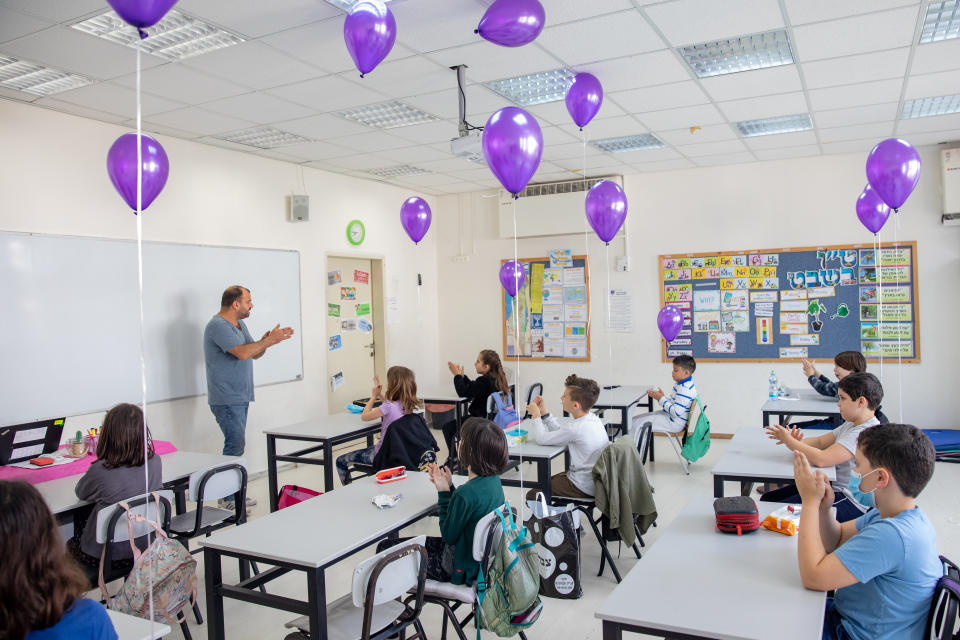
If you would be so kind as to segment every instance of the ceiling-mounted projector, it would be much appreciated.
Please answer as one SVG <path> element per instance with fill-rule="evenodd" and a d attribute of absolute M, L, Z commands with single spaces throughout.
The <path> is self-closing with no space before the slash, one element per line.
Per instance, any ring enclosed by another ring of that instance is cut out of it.
<path fill-rule="evenodd" d="M 480 164 L 486 164 L 482 149 L 482 131 L 471 131 L 465 135 L 451 140 L 451 153 L 456 156 L 465 158 L 468 161 Z"/>

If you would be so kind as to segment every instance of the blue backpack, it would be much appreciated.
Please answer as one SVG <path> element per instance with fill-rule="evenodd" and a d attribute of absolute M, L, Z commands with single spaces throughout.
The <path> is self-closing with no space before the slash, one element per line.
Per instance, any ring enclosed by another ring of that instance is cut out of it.
<path fill-rule="evenodd" d="M 492 420 L 506 431 L 516 426 L 520 421 L 518 413 L 513 404 L 510 394 L 504 394 L 500 392 L 495 392 L 491 395 L 493 396 L 497 411 Z"/>

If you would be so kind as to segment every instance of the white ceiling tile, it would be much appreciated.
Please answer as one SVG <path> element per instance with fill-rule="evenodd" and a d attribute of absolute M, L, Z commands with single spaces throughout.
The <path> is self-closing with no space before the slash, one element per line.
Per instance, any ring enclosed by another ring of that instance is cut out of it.
<path fill-rule="evenodd" d="M 542 126 L 541 129 L 545 146 L 568 144 L 575 141 L 577 137 L 573 135 L 571 131 L 568 131 L 561 127 L 551 126 Z"/>
<path fill-rule="evenodd" d="M 673 83 L 691 79 L 691 73 L 688 67 L 680 61 L 672 50 L 662 50 L 649 53 L 575 66 L 573 70 L 593 73 L 600 81 L 605 93 L 648 86 Z"/>
<path fill-rule="evenodd" d="M 292 163 L 299 164 L 307 161 L 307 158 L 293 155 L 279 150 L 269 149 L 259 149 L 252 152 L 259 156 Z"/>
<path fill-rule="evenodd" d="M 247 153 L 252 153 L 256 151 L 256 148 L 209 136 L 198 138 L 194 141 L 211 146 L 229 150 Z"/>
<path fill-rule="evenodd" d="M 426 112 L 444 119 L 458 121 L 459 115 L 458 95 L 454 79 L 451 88 L 404 98 L 402 101 Z M 499 108 L 511 105 L 511 102 L 480 85 L 464 86 L 464 93 L 466 97 L 467 114 L 485 114 L 482 121 L 471 123 L 477 126 L 483 126 L 490 115 Z"/>
<path fill-rule="evenodd" d="M 824 154 L 830 155 L 852 153 L 867 153 L 880 141 L 875 138 L 855 140 L 824 144 L 822 147 Z"/>
<path fill-rule="evenodd" d="M 760 160 L 767 161 L 809 157 L 820 156 L 820 147 L 817 145 L 804 145 L 806 146 L 767 149 L 754 151 L 754 155 Z"/>
<path fill-rule="evenodd" d="M 204 107 L 210 110 L 257 123 L 265 124 L 305 117 L 313 113 L 311 109 L 262 93 L 250 93 L 205 103 Z"/>
<path fill-rule="evenodd" d="M 688 128 L 660 131 L 655 132 L 658 138 L 668 144 L 680 147 L 686 145 L 725 141 L 737 139 L 737 135 L 729 124 L 718 124 L 716 125 L 709 125 L 698 128 L 693 132 Z"/>
<path fill-rule="evenodd" d="M 899 100 L 903 81 L 899 79 L 892 79 L 811 90 L 807 92 L 813 109 L 817 111 L 883 103 Z"/>
<path fill-rule="evenodd" d="M 836 0 L 785 0 L 786 7 L 791 24 L 796 25 L 830 20 L 910 5 L 917 5 L 919 0 L 844 0 L 840 3 Z"/>
<path fill-rule="evenodd" d="M 297 157 L 307 158 L 312 161 L 326 160 L 343 156 L 348 156 L 354 153 L 349 149 L 322 141 L 313 141 L 315 142 L 302 143 L 281 147 L 276 149 L 282 153 L 287 153 Z"/>
<path fill-rule="evenodd" d="M 843 56 L 908 46 L 912 43 L 919 8 L 914 6 L 884 12 L 865 15 L 816 24 L 797 27 L 793 29 L 797 57 L 800 62 Z"/>
<path fill-rule="evenodd" d="M 924 74 L 956 69 L 958 60 L 960 60 L 960 38 L 918 45 L 915 49 L 911 69 L 911 74 Z"/>
<path fill-rule="evenodd" d="M 331 143 L 347 149 L 352 153 L 371 153 L 387 149 L 394 149 L 409 146 L 410 142 L 381 131 L 372 131 L 372 132 L 356 134 L 337 138 L 331 138 L 327 141 Z"/>
<path fill-rule="evenodd" d="M 523 107 L 535 117 L 541 124 L 568 125 L 577 129 L 570 116 L 564 100 Z M 625 111 L 610 100 L 605 98 L 602 103 L 599 112 L 595 115 L 595 120 L 626 115 Z"/>
<path fill-rule="evenodd" d="M 954 114 L 902 120 L 898 121 L 897 130 L 897 134 L 902 137 L 917 133 L 923 133 L 954 130 L 960 130 L 960 113 Z"/>
<path fill-rule="evenodd" d="M 467 77 L 469 82 L 484 82 L 534 73 L 563 67 L 560 61 L 537 47 L 527 46 L 518 51 L 514 48 L 502 47 L 484 41 L 468 45 L 441 50 L 426 54 L 428 58 L 446 67 L 464 64 L 468 66 Z M 455 76 L 451 83 L 455 85 Z"/>
<path fill-rule="evenodd" d="M 89 35 L 68 27 L 56 26 L 3 44 L 4 53 L 20 58 L 99 79 L 108 79 L 136 71 L 135 60 L 136 53 L 133 49 Z M 162 62 L 158 59 L 148 55 L 142 57 L 142 68 L 150 68 Z"/>
<path fill-rule="evenodd" d="M 390 166 L 395 166 L 395 163 L 376 154 L 361 154 L 332 158 L 327 161 L 346 170 L 364 171 L 369 169 L 382 168 Z"/>
<path fill-rule="evenodd" d="M 588 165 L 586 173 L 586 178 L 609 176 L 622 175 L 628 173 L 631 165 L 620 163 L 615 163 L 608 157 L 605 165 L 592 166 Z M 584 172 L 579 169 L 573 169 L 572 171 L 582 178 Z"/>
<path fill-rule="evenodd" d="M 483 8 L 474 0 L 446 0 L 438 3 L 422 2 L 405 2 L 391 7 L 398 25 L 398 40 L 411 49 L 420 52 L 428 52 L 477 42 L 481 37 L 473 32 L 483 14 Z"/>
<path fill-rule="evenodd" d="M 546 12 L 548 23 L 552 25 L 557 25 L 598 15 L 622 11 L 634 7 L 629 0 L 593 0 L 588 3 L 577 0 L 541 0 Z"/>
<path fill-rule="evenodd" d="M 643 10 L 661 30 L 673 46 L 693 44 L 783 28 L 784 22 L 777 2 L 748 0 L 726 0 L 719 2 L 712 0 L 681 0 L 648 7 Z"/>
<path fill-rule="evenodd" d="M 960 68 L 949 71 L 920 75 L 911 75 L 908 79 L 904 99 L 909 99 L 947 95 L 960 94 Z"/>
<path fill-rule="evenodd" d="M 646 133 L 648 129 L 629 116 L 621 116 L 623 117 L 610 118 L 599 120 L 595 120 L 588 125 L 590 135 L 589 140 L 593 141 L 613 137 L 619 137 Z"/>
<path fill-rule="evenodd" d="M 463 169 L 462 158 L 448 154 L 445 158 L 441 159 L 412 162 L 403 162 L 434 173 L 439 174 L 459 171 Z M 453 182 L 456 175 L 451 174 L 450 178 L 447 182 Z"/>
<path fill-rule="evenodd" d="M 597 175 L 607 169 L 614 167 L 618 167 L 622 170 L 620 163 L 612 163 L 609 157 L 605 153 L 598 156 L 588 156 L 585 165 L 582 157 L 555 160 L 551 163 L 565 170 L 581 173 L 585 168 L 588 175 Z"/>
<path fill-rule="evenodd" d="M 264 2 L 253 0 L 179 0 L 178 9 L 249 37 L 255 38 L 312 22 L 344 15 L 341 11 L 327 3 L 314 0 L 271 0 Z"/>
<path fill-rule="evenodd" d="M 408 141 L 406 146 L 415 143 L 436 143 L 447 142 L 459 136 L 458 127 L 455 122 L 444 120 L 437 120 L 432 122 L 389 129 L 389 133 L 394 136 Z"/>
<path fill-rule="evenodd" d="M 941 145 L 945 148 L 951 149 L 960 147 L 960 133 L 955 128 L 954 130 L 933 132 L 918 134 L 912 134 L 909 141 L 913 146 Z"/>
<path fill-rule="evenodd" d="M 682 82 L 652 87 L 640 88 L 627 91 L 613 93 L 608 96 L 629 113 L 636 113 L 665 110 L 708 103 L 710 100 L 697 83 L 691 80 Z"/>
<path fill-rule="evenodd" d="M 724 102 L 717 105 L 730 121 L 734 122 L 797 114 L 806 113 L 808 109 L 803 92 L 792 93 Z"/>
<path fill-rule="evenodd" d="M 683 156 L 670 146 L 658 149 L 653 149 L 625 152 L 610 154 L 617 160 L 627 164 L 633 165 L 637 163 L 677 159 Z"/>
<path fill-rule="evenodd" d="M 146 122 L 158 124 L 201 135 L 210 135 L 245 129 L 254 126 L 253 122 L 228 116 L 210 111 L 200 107 L 188 107 L 151 116 Z"/>
<path fill-rule="evenodd" d="M 774 134 L 745 138 L 744 140 L 748 148 L 754 151 L 766 150 L 779 148 L 818 145 L 818 141 L 814 131 L 803 131 L 781 134 Z"/>
<path fill-rule="evenodd" d="M 317 67 L 309 65 L 275 49 L 256 41 L 249 41 L 237 45 L 187 59 L 182 62 L 184 66 L 222 78 L 233 79 L 239 84 L 256 89 L 265 89 L 309 79 L 326 74 Z"/>
<path fill-rule="evenodd" d="M 723 141 L 695 143 L 676 147 L 679 152 L 688 157 L 706 156 L 722 154 L 728 154 L 747 151 L 747 148 L 741 140 L 737 139 Z"/>
<path fill-rule="evenodd" d="M 714 101 L 724 101 L 747 98 L 755 96 L 794 92 L 803 90 L 796 64 L 783 66 L 728 74 L 706 78 L 700 80 L 701 85 Z"/>
<path fill-rule="evenodd" d="M 55 22 L 72 22 L 75 18 L 85 17 L 89 14 L 104 12 L 109 9 L 103 0 L 71 0 L 67 3 L 60 0 L 3 0 L 3 4 L 9 7 L 37 17 Z"/>
<path fill-rule="evenodd" d="M 750 152 L 740 152 L 742 153 L 725 154 L 721 155 L 707 156 L 694 158 L 693 161 L 697 166 L 704 167 L 728 165 L 755 162 L 756 158 Z"/>
<path fill-rule="evenodd" d="M 75 104 L 61 101 L 55 98 L 51 97 L 40 98 L 39 96 L 32 96 L 37 99 L 33 104 L 46 107 L 54 110 L 90 119 L 119 124 L 129 121 L 132 114 L 123 115 L 110 113 L 95 109 L 89 108 Z"/>
<path fill-rule="evenodd" d="M 537 43 L 545 48 L 568 65 L 578 65 L 591 62 L 616 58 L 663 49 L 666 45 L 640 14 L 632 8 L 625 11 L 545 28 L 537 39 Z"/>
<path fill-rule="evenodd" d="M 897 115 L 898 101 L 878 104 L 823 111 L 816 111 L 813 116 L 816 127 L 837 127 L 857 125 L 865 123 L 888 121 L 894 120 Z"/>
<path fill-rule="evenodd" d="M 878 140 L 892 137 L 894 128 L 894 121 L 888 122 L 880 122 L 834 128 L 822 128 L 818 130 L 819 138 L 823 144 L 874 137 Z"/>
<path fill-rule="evenodd" d="M 484 189 L 483 185 L 471 182 L 462 181 L 454 184 L 437 185 L 436 189 L 449 194 L 477 192 Z"/>
<path fill-rule="evenodd" d="M 141 88 L 147 91 L 189 104 L 200 104 L 206 102 L 249 92 L 250 88 L 193 70 L 177 63 L 169 63 L 141 72 Z M 135 73 L 117 78 L 116 83 L 132 88 L 136 86 Z"/>
<path fill-rule="evenodd" d="M 267 93 L 305 106 L 320 112 L 326 112 L 335 111 L 357 106 L 382 102 L 389 99 L 385 96 L 375 92 L 365 86 L 347 80 L 338 76 L 327 76 L 271 89 Z"/>
<path fill-rule="evenodd" d="M 811 89 L 884 79 L 901 78 L 905 75 L 910 52 L 909 46 L 903 48 L 858 55 L 802 63 L 801 67 L 807 89 Z"/>
<path fill-rule="evenodd" d="M 360 81 L 365 87 L 392 97 L 400 98 L 429 92 L 456 86 L 456 72 L 444 66 L 439 65 L 421 56 L 414 56 L 394 61 L 385 61 L 378 66 L 375 72 L 368 75 Z M 341 76 L 356 78 L 353 72 L 344 72 Z"/>
<path fill-rule="evenodd" d="M 0 43 L 15 39 L 44 29 L 53 26 L 51 22 L 32 17 L 20 12 L 8 9 L 0 6 Z"/>
<path fill-rule="evenodd" d="M 170 127 L 153 122 L 147 123 L 143 123 L 143 131 L 148 134 L 154 136 L 168 136 L 176 138 L 191 140 L 199 138 L 203 136 L 195 132 L 187 131 L 174 127 Z M 241 150 L 249 150 L 249 148 L 245 148 Z"/>
<path fill-rule="evenodd" d="M 34 102 L 39 100 L 42 96 L 30 93 L 7 88 L 5 87 L 0 87 L 0 97 L 6 98 L 22 102 Z"/>
<path fill-rule="evenodd" d="M 584 144 L 581 142 L 567 144 L 553 145 L 546 146 L 544 150 L 544 157 L 555 162 L 560 160 L 573 159 L 581 163 L 584 155 Z M 589 144 L 586 144 L 586 153 L 588 160 L 593 157 L 604 155 L 604 152 Z"/>
<path fill-rule="evenodd" d="M 451 177 L 446 175 L 440 174 L 428 173 L 415 175 L 403 176 L 398 179 L 409 185 L 422 186 L 430 186 L 450 184 Z"/>
<path fill-rule="evenodd" d="M 457 158 L 459 162 L 454 164 L 452 169 L 447 169 L 444 173 L 475 182 L 482 182 L 492 177 L 491 171 L 485 164 L 473 163 L 461 158 Z"/>
<path fill-rule="evenodd" d="M 696 167 L 693 162 L 685 158 L 678 159 L 644 163 L 640 162 L 633 163 L 629 166 L 635 170 L 644 173 L 690 169 Z"/>
<path fill-rule="evenodd" d="M 277 128 L 309 138 L 321 140 L 332 137 L 371 131 L 370 127 L 330 114 L 322 114 L 293 120 L 274 122 Z"/>
<path fill-rule="evenodd" d="M 636 114 L 637 119 L 654 131 L 670 130 L 688 128 L 692 126 L 704 126 L 724 123 L 724 117 L 715 106 L 709 104 L 645 113 Z"/>
<path fill-rule="evenodd" d="M 136 94 L 133 90 L 107 82 L 87 86 L 56 94 L 57 99 L 102 111 L 134 117 L 136 112 Z M 142 115 L 146 116 L 183 107 L 183 103 L 177 102 L 142 91 L 141 100 Z"/>
<path fill-rule="evenodd" d="M 425 161 L 439 160 L 450 157 L 453 157 L 450 150 L 449 143 L 443 144 L 410 146 L 396 149 L 382 151 L 380 155 L 400 163 L 407 163 L 414 164 Z"/>

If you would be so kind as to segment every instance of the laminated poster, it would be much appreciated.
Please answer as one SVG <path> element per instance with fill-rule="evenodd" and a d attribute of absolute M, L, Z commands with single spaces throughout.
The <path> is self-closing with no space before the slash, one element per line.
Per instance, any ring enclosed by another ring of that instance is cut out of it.
<path fill-rule="evenodd" d="M 369 273 L 361 270 L 354 270 L 354 283 L 369 284 Z"/>
<path fill-rule="evenodd" d="M 547 287 L 542 290 L 542 301 L 543 305 L 553 304 L 562 305 L 563 303 L 563 291 L 562 287 Z"/>
<path fill-rule="evenodd" d="M 357 330 L 357 324 L 356 319 L 351 318 L 349 319 L 345 319 L 341 321 L 341 332 L 351 332 Z"/>
<path fill-rule="evenodd" d="M 341 336 L 338 334 L 329 337 L 328 342 L 328 347 L 330 351 L 333 351 L 342 348 L 342 341 Z"/>
<path fill-rule="evenodd" d="M 339 387 L 343 385 L 344 381 L 344 376 L 342 371 L 336 373 L 331 376 L 330 381 L 330 385 L 331 391 L 336 391 Z"/>
<path fill-rule="evenodd" d="M 790 346 L 816 346 L 820 344 L 819 340 L 820 336 L 819 334 L 794 334 L 790 336 Z"/>
<path fill-rule="evenodd" d="M 772 318 L 764 317 L 760 317 L 756 319 L 757 343 L 759 345 L 773 345 L 773 322 Z"/>
<path fill-rule="evenodd" d="M 564 322 L 587 322 L 587 308 L 586 304 L 567 304 L 564 308 Z"/>
<path fill-rule="evenodd" d="M 574 285 L 578 285 L 582 286 L 585 285 L 585 267 L 580 267 L 572 268 L 572 267 L 564 270 L 564 286 L 569 287 Z"/>
<path fill-rule="evenodd" d="M 550 260 L 550 264 L 551 268 L 564 268 L 573 266 L 572 254 L 570 249 L 563 250 L 554 250 L 549 252 Z"/>
<path fill-rule="evenodd" d="M 808 358 L 808 349 L 805 347 L 781 347 L 779 350 L 779 358 Z"/>
<path fill-rule="evenodd" d="M 372 332 L 373 326 L 369 320 L 365 318 L 359 318 L 357 321 L 357 327 L 360 331 L 364 333 L 368 333 Z"/>
<path fill-rule="evenodd" d="M 731 332 L 708 333 L 708 352 L 713 353 L 736 353 L 736 334 Z"/>
<path fill-rule="evenodd" d="M 543 297 L 543 279 L 544 265 L 540 263 L 535 263 L 531 265 L 530 287 L 530 312 L 538 314 L 542 313 Z"/>
<path fill-rule="evenodd" d="M 370 303 L 359 303 L 355 305 L 356 315 L 361 316 L 370 315 L 371 311 Z"/>
<path fill-rule="evenodd" d="M 571 358 L 586 358 L 587 354 L 586 344 L 586 340 L 564 340 L 564 357 Z"/>
<path fill-rule="evenodd" d="M 563 322 L 564 318 L 563 308 L 563 304 L 544 304 L 542 307 L 542 314 L 543 322 L 547 323 L 552 322 Z"/>
<path fill-rule="evenodd" d="M 727 332 L 748 332 L 750 329 L 748 311 L 720 311 L 722 331 Z"/>
<path fill-rule="evenodd" d="M 774 303 L 778 301 L 778 291 L 750 291 L 750 303 Z"/>
<path fill-rule="evenodd" d="M 557 268 L 543 269 L 543 277 L 544 287 L 563 287 L 563 269 Z"/>
<path fill-rule="evenodd" d="M 340 287 L 340 296 L 341 300 L 356 300 L 356 287 Z"/>
<path fill-rule="evenodd" d="M 328 317 L 339 317 L 341 312 L 341 306 L 338 304 L 328 303 Z"/>
<path fill-rule="evenodd" d="M 585 285 L 580 285 L 576 286 L 564 286 L 564 301 L 568 307 L 572 304 L 586 304 L 586 289 Z"/>
<path fill-rule="evenodd" d="M 335 285 L 341 282 L 341 270 L 333 270 L 327 272 L 328 280 L 328 285 Z"/>
<path fill-rule="evenodd" d="M 720 290 L 696 290 L 693 295 L 693 309 L 697 311 L 718 311 L 720 308 Z"/>

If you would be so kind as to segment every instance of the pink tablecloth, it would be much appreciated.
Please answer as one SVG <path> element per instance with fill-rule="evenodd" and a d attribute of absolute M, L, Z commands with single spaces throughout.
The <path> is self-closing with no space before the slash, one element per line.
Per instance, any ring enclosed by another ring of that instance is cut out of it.
<path fill-rule="evenodd" d="M 19 479 L 35 484 L 73 475 L 83 474 L 96 459 L 96 455 L 88 455 L 71 463 L 48 467 L 27 468 L 8 466 L 0 466 L 0 480 L 10 480 Z M 156 454 L 164 454 L 177 451 L 176 447 L 169 442 L 163 441 L 153 441 Z"/>

